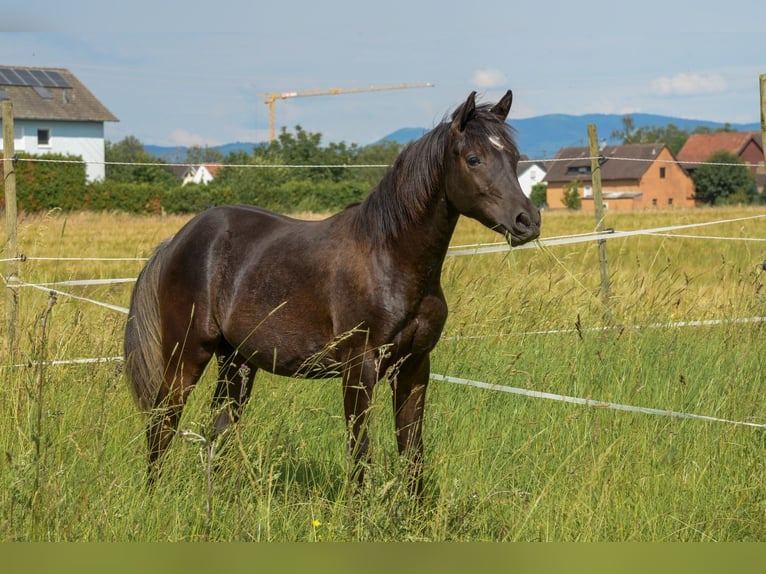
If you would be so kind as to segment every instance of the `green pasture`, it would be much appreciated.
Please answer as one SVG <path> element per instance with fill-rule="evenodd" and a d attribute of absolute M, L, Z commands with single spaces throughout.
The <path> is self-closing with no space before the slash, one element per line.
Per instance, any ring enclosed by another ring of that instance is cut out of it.
<path fill-rule="evenodd" d="M 339 382 L 284 379 L 261 373 L 243 419 L 219 453 L 204 441 L 214 376 L 210 370 L 191 397 L 161 481 L 153 491 L 145 487 L 144 421 L 133 405 L 118 362 L 57 365 L 50 361 L 120 356 L 125 315 L 90 302 L 27 287 L 19 289 L 15 349 L 8 339 L 9 294 L 4 291 L 0 359 L 0 541 L 766 541 L 766 428 L 734 423 L 766 424 L 766 321 L 737 322 L 766 316 L 766 216 L 763 206 L 608 214 L 607 225 L 621 231 L 735 219 L 739 221 L 679 231 L 698 237 L 637 236 L 607 241 L 611 294 L 608 309 L 600 297 L 597 244 L 592 242 L 446 259 L 442 282 L 451 310 L 443 337 L 432 357 L 433 373 L 566 396 L 727 419 L 717 422 L 591 407 L 436 381 L 429 388 L 425 427 L 427 486 L 422 501 L 411 501 L 395 446 L 389 388 L 379 385 L 371 419 L 373 461 L 363 490 L 352 493 L 346 482 L 345 434 Z M 75 261 L 62 258 L 147 257 L 159 241 L 177 230 L 186 219 L 86 213 L 54 213 L 21 218 L 18 247 L 28 260 L 17 265 L 21 281 L 33 283 L 137 276 L 141 261 Z M 590 232 L 595 227 L 592 213 L 544 213 L 543 238 Z M 127 308 L 132 284 L 57 287 L 87 299 Z M 465 219 L 452 242 L 456 245 L 495 242 L 501 238 Z"/>

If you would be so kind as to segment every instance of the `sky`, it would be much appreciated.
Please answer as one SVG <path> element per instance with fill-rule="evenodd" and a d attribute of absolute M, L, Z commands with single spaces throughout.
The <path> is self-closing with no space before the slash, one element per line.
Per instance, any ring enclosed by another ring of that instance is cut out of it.
<path fill-rule="evenodd" d="M 434 87 L 295 98 L 275 102 L 277 126 L 322 133 L 323 142 L 372 143 L 402 127 L 434 127 L 475 89 L 482 101 L 495 101 L 509 88 L 515 94 L 509 120 L 547 114 L 650 113 L 721 122 L 747 123 L 760 121 L 759 74 L 766 73 L 763 44 L 763 0 L 731 0 L 725 3 L 694 0 L 645 0 L 641 2 L 489 0 L 455 2 L 451 0 L 389 0 L 369 3 L 363 0 L 279 1 L 232 0 L 168 2 L 134 0 L 128 2 L 28 0 L 22 6 L 6 9 L 0 24 L 0 65 L 66 68 L 76 75 L 120 121 L 106 124 L 106 138 L 114 142 L 133 135 L 145 144 L 213 146 L 237 141 L 254 142 L 268 139 L 268 108 L 261 93 L 354 88 L 428 82 Z"/>

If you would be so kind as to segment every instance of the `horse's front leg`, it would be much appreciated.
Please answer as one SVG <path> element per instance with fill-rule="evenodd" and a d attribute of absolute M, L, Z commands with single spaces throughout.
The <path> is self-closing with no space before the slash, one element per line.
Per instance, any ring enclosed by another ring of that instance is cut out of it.
<path fill-rule="evenodd" d="M 406 458 L 410 466 L 410 491 L 414 494 L 421 495 L 423 488 L 423 454 L 422 423 L 424 412 L 426 392 L 430 374 L 430 355 L 425 355 L 409 357 L 400 368 L 391 378 L 391 382 L 393 393 L 393 403 L 397 442 L 400 455 Z"/>
<path fill-rule="evenodd" d="M 361 365 L 348 368 L 344 373 L 343 380 L 344 410 L 348 432 L 349 476 L 351 482 L 356 481 L 361 487 L 364 477 L 364 464 L 370 463 L 369 450 L 368 421 L 369 408 L 373 389 L 377 379 L 372 370 Z"/>

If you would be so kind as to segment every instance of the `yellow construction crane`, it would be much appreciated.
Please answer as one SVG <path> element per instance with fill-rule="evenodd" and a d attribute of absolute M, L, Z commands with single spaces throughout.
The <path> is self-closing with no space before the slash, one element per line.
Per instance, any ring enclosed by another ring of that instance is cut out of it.
<path fill-rule="evenodd" d="M 333 95 L 378 91 L 404 89 L 433 87 L 433 84 L 428 82 L 422 82 L 420 83 L 405 83 L 386 85 L 351 88 L 339 88 L 283 92 L 267 93 L 257 94 L 264 97 L 264 102 L 269 108 L 269 137 L 270 141 L 275 141 L 276 135 L 275 101 L 298 97 Z"/>

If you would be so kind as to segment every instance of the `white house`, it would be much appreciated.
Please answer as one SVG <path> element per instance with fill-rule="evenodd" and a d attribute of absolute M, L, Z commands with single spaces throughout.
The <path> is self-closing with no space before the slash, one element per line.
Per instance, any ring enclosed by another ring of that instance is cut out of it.
<path fill-rule="evenodd" d="M 214 179 L 217 172 L 221 166 L 218 164 L 202 164 L 200 165 L 191 166 L 182 174 L 182 185 L 193 184 L 202 184 L 206 185 Z"/>
<path fill-rule="evenodd" d="M 524 194 L 528 197 L 530 196 L 533 186 L 539 183 L 544 183 L 544 179 L 547 173 L 543 162 L 525 160 L 518 163 L 518 179 Z"/>
<path fill-rule="evenodd" d="M 67 69 L 0 66 L 0 101 L 9 100 L 13 103 L 14 121 L 14 146 L 16 151 L 36 155 L 52 153 L 81 156 L 86 164 L 86 174 L 88 181 L 102 180 L 105 175 L 104 123 L 108 121 L 120 121 Z"/>

